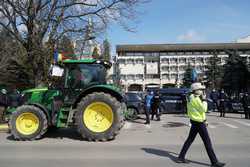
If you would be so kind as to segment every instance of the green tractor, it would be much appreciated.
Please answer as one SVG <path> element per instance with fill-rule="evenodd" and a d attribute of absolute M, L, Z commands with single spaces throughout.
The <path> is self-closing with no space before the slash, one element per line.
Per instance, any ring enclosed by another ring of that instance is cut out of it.
<path fill-rule="evenodd" d="M 63 61 L 61 66 L 54 66 L 52 69 L 52 76 L 57 76 L 59 79 L 59 84 L 52 85 L 47 88 L 40 88 L 25 90 L 22 95 L 22 105 L 16 108 L 9 110 L 9 126 L 12 136 L 17 140 L 33 140 L 41 138 L 49 128 L 61 128 L 74 127 L 80 134 L 83 138 L 89 141 L 105 141 L 114 139 L 124 124 L 124 119 L 123 112 L 126 108 L 121 90 L 116 87 L 106 83 L 106 77 L 107 69 L 112 66 L 109 62 L 92 59 L 86 59 L 84 60 L 67 60 Z"/>

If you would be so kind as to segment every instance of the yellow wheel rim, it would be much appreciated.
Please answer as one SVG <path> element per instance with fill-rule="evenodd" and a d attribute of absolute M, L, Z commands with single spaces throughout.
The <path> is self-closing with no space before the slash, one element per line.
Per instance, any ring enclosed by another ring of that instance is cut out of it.
<path fill-rule="evenodd" d="M 23 135 L 30 135 L 34 133 L 38 130 L 39 126 L 39 119 L 35 114 L 28 112 L 24 112 L 26 113 L 23 113 L 17 117 L 16 122 L 16 128 L 19 133 Z"/>
<path fill-rule="evenodd" d="M 111 108 L 108 104 L 101 102 L 94 102 L 89 105 L 88 105 L 83 114 L 83 121 L 86 127 L 93 132 L 99 133 L 104 132 L 109 129 L 112 125 L 113 121 L 113 113 Z"/>

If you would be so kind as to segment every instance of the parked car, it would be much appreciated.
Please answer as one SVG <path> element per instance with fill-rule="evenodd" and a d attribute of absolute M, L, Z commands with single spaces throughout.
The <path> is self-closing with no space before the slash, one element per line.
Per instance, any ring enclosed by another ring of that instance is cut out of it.
<path fill-rule="evenodd" d="M 186 95 L 187 95 L 189 90 L 188 89 L 180 88 L 162 88 L 164 89 L 160 89 L 160 96 L 162 101 L 161 102 L 160 109 L 161 113 L 185 113 L 186 111 Z"/>
<path fill-rule="evenodd" d="M 244 104 L 242 104 L 240 99 L 236 97 L 232 98 L 230 98 L 227 104 L 227 111 L 230 112 L 236 112 L 234 113 L 240 112 L 244 112 L 243 105 Z"/>
<path fill-rule="evenodd" d="M 127 109 L 130 114 L 129 114 L 132 118 L 130 119 L 134 119 L 137 118 L 137 115 L 140 114 L 144 113 L 144 93 L 142 92 L 128 92 L 124 95 L 126 95 L 126 101 Z"/>

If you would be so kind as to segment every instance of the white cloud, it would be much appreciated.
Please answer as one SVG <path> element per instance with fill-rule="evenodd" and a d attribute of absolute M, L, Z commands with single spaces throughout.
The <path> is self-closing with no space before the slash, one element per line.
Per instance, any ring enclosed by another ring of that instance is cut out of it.
<path fill-rule="evenodd" d="M 189 30 L 183 34 L 179 35 L 177 38 L 178 41 L 185 42 L 204 42 L 205 40 L 203 36 L 196 31 L 191 29 Z"/>

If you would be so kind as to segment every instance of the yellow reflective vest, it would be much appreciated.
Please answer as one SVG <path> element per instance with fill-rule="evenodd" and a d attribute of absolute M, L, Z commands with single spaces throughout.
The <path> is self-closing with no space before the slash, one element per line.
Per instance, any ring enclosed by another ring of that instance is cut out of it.
<path fill-rule="evenodd" d="M 192 120 L 198 122 L 204 122 L 206 119 L 206 114 L 205 114 L 207 111 L 207 102 L 205 101 L 203 101 L 199 98 L 201 97 L 196 96 L 192 94 L 191 94 L 188 99 L 187 102 L 187 109 L 188 117 Z"/>

